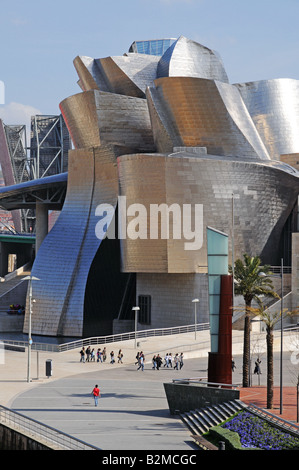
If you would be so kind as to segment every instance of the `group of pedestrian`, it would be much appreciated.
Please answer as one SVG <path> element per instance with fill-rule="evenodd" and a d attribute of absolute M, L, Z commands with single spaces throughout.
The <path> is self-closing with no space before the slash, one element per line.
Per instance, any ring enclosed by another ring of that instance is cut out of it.
<path fill-rule="evenodd" d="M 86 349 L 85 349 L 84 345 L 80 351 L 80 362 L 95 362 L 96 359 L 99 364 L 99 362 L 103 363 L 106 362 L 107 356 L 106 346 L 103 350 L 99 347 L 95 353 L 95 348 L 91 349 L 89 345 Z M 118 363 L 123 363 L 123 354 L 121 348 L 118 353 Z M 110 363 L 113 364 L 115 363 L 114 352 L 115 351 L 111 351 L 110 354 Z"/>
<path fill-rule="evenodd" d="M 158 370 L 161 368 L 161 367 L 163 363 L 163 367 L 169 368 L 169 367 L 174 369 L 175 370 L 183 369 L 182 368 L 184 364 L 184 356 L 182 352 L 180 354 L 176 352 L 175 356 L 172 356 L 172 353 L 166 353 L 164 357 L 164 365 L 160 354 L 154 355 L 152 359 L 153 367 L 151 368 Z"/>
<path fill-rule="evenodd" d="M 89 345 L 86 349 L 83 346 L 80 352 L 80 362 L 95 362 L 95 352 L 94 347 L 92 350 Z"/>

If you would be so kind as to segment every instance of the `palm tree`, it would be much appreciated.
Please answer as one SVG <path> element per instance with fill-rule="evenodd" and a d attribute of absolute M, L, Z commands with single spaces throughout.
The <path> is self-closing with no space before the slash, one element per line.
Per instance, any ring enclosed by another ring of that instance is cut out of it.
<path fill-rule="evenodd" d="M 273 406 L 273 386 L 274 382 L 273 363 L 273 341 L 274 343 L 273 331 L 276 324 L 284 317 L 298 314 L 298 309 L 291 311 L 287 309 L 276 311 L 271 311 L 270 309 L 263 305 L 263 303 L 259 301 L 257 308 L 249 308 L 248 313 L 252 315 L 257 316 L 265 323 L 266 327 L 266 334 L 267 356 L 267 408 L 272 410 Z"/>
<path fill-rule="evenodd" d="M 273 284 L 270 277 L 271 273 L 271 267 L 268 265 L 261 266 L 261 259 L 257 256 L 251 257 L 247 254 L 243 254 L 244 262 L 240 259 L 236 259 L 234 267 L 234 291 L 236 295 L 242 295 L 245 302 L 244 337 L 243 348 L 243 387 L 249 387 L 249 373 L 250 351 L 250 310 L 253 300 L 258 300 L 260 296 L 279 297 L 273 289 Z M 232 273 L 232 267 L 229 267 L 230 272 Z"/>

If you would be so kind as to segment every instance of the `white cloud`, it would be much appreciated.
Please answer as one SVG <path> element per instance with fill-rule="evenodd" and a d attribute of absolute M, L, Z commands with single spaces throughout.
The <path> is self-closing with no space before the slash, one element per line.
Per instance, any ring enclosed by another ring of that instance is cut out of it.
<path fill-rule="evenodd" d="M 4 105 L 0 105 L 0 118 L 5 124 L 10 125 L 26 125 L 27 141 L 30 136 L 31 116 L 42 114 L 40 110 L 37 109 L 32 106 L 14 102 Z"/>
<path fill-rule="evenodd" d="M 16 17 L 11 19 L 11 23 L 15 26 L 21 26 L 27 24 L 27 19 L 19 17 Z"/>

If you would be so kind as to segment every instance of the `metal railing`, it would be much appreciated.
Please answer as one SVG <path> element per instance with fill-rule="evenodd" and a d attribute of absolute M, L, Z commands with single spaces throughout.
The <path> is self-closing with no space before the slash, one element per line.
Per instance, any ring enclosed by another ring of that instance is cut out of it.
<path fill-rule="evenodd" d="M 37 342 L 33 341 L 32 350 L 36 350 L 54 352 L 62 352 L 79 348 L 84 346 L 88 346 L 126 341 L 135 339 L 139 340 L 143 338 L 158 336 L 164 336 L 187 333 L 194 332 L 195 330 L 195 325 L 188 325 L 175 327 L 155 329 L 142 330 L 106 336 L 100 336 L 81 339 L 61 344 L 53 344 Z M 18 340 L 9 340 L 3 339 L 2 342 L 4 344 L 23 347 L 28 345 L 28 341 Z M 196 331 L 202 331 L 209 330 L 210 326 L 209 323 L 196 324 Z"/>
<path fill-rule="evenodd" d="M 181 326 L 176 327 L 155 329 L 142 330 L 106 336 L 94 337 L 78 340 L 62 344 L 59 345 L 59 351 L 64 351 L 84 346 L 117 342 L 120 342 L 135 339 L 140 339 L 150 337 L 171 335 L 194 332 L 195 330 L 195 324 L 191 325 Z M 210 327 L 209 323 L 205 323 L 201 324 L 196 324 L 196 331 L 201 331 L 208 330 Z"/>
<path fill-rule="evenodd" d="M 215 388 L 230 388 L 235 389 L 240 388 L 241 384 L 233 384 L 221 383 L 209 382 L 207 381 L 207 377 L 197 377 L 193 378 L 187 378 L 173 379 L 172 381 L 173 383 L 182 384 L 191 384 L 193 383 L 201 385 L 211 386 Z"/>
<path fill-rule="evenodd" d="M 270 269 L 273 274 L 281 274 L 281 266 L 271 266 L 271 268 Z M 286 274 L 291 274 L 292 272 L 292 267 L 290 266 L 283 266 L 283 273 Z"/>
<path fill-rule="evenodd" d="M 0 424 L 6 427 L 48 447 L 55 450 L 100 450 L 98 447 L 88 444 L 65 433 L 27 417 L 17 412 L 11 410 L 1 405 L 0 406 Z"/>
<path fill-rule="evenodd" d="M 252 404 L 251 404 L 247 406 L 247 410 L 263 419 L 275 426 L 296 436 L 297 437 L 299 437 L 299 425 L 297 425 L 288 421 L 269 412 L 262 409 L 256 405 Z"/>
<path fill-rule="evenodd" d="M 31 346 L 32 350 L 48 352 L 60 352 L 59 345 L 59 344 L 42 343 L 34 342 L 33 342 Z M 28 341 L 20 340 L 16 340 L 2 339 L 1 342 L 1 346 L 5 348 L 7 344 L 7 346 L 11 346 L 17 348 L 23 348 L 28 346 Z"/>

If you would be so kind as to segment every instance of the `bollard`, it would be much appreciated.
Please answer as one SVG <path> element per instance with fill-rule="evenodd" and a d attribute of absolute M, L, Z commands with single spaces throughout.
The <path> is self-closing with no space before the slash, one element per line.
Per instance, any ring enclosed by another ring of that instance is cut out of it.
<path fill-rule="evenodd" d="M 50 376 L 52 376 L 52 361 L 53 360 L 50 359 L 46 360 L 46 375 L 49 379 Z"/>
<path fill-rule="evenodd" d="M 225 442 L 224 441 L 220 441 L 219 444 L 219 450 L 225 450 Z"/>

